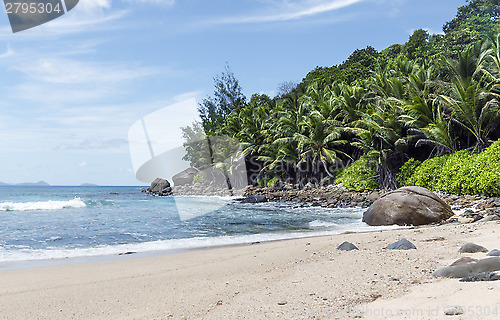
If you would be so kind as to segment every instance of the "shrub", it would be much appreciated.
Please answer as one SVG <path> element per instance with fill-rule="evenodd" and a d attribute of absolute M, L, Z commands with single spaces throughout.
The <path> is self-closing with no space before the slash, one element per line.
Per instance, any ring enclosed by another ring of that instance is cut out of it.
<path fill-rule="evenodd" d="M 464 150 L 452 154 L 434 158 L 424 161 L 406 181 L 406 185 L 412 185 L 424 187 L 434 191 L 442 191 L 459 194 L 473 194 L 496 195 L 500 195 L 500 139 L 485 150 L 485 151 L 479 154 Z"/>
<path fill-rule="evenodd" d="M 408 180 L 415 171 L 416 169 L 422 162 L 413 158 L 410 158 L 400 169 L 400 171 L 397 176 L 398 183 L 402 186 L 408 185 L 407 184 Z"/>
<path fill-rule="evenodd" d="M 336 181 L 336 183 L 342 183 L 347 189 L 355 191 L 371 190 L 376 189 L 378 185 L 376 177 L 376 162 L 367 158 L 368 157 L 363 156 L 354 162 L 341 172 Z"/>

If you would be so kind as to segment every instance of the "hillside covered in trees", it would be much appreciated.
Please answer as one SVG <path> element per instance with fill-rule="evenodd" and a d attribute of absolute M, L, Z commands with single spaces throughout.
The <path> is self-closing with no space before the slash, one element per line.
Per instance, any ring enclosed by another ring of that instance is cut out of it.
<path fill-rule="evenodd" d="M 249 183 L 267 185 L 279 180 L 304 185 L 310 182 L 317 185 L 339 181 L 354 188 L 379 188 L 392 189 L 406 182 L 422 161 L 462 150 L 471 153 L 482 152 L 500 137 L 500 0 L 468 0 L 466 4 L 459 8 L 454 19 L 444 24 L 443 34 L 431 35 L 423 29 L 416 30 L 405 44 L 395 44 L 379 52 L 371 47 L 356 50 L 341 64 L 328 67 L 316 67 L 297 85 L 283 84 L 277 97 L 255 94 L 248 100 L 244 96 L 237 80 L 228 68 L 215 79 L 215 93 L 200 104 L 199 109 L 202 123 L 185 129 L 187 144 L 200 132 L 209 136 L 224 136 L 234 138 L 243 147 L 238 157 L 244 157 L 249 175 Z M 201 165 L 194 160 L 200 158 L 191 151 L 186 157 L 196 168 Z"/>

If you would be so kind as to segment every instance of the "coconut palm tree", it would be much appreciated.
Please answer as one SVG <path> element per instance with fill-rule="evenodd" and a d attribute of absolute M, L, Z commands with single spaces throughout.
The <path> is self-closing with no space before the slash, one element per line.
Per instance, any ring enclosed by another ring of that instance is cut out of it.
<path fill-rule="evenodd" d="M 490 92 L 482 85 L 485 79 L 480 76 L 482 69 L 480 65 L 483 47 L 479 44 L 469 46 L 465 51 L 458 54 L 458 59 L 445 59 L 445 63 L 452 75 L 449 91 L 447 95 L 440 95 L 441 100 L 445 108 L 450 110 L 453 123 L 470 133 L 475 140 L 474 148 L 480 151 L 484 150 L 491 142 L 489 136 L 494 124 L 500 113 L 499 105 L 496 94 Z"/>
<path fill-rule="evenodd" d="M 345 140 L 341 139 L 342 127 L 340 122 L 325 118 L 320 112 L 315 110 L 309 113 L 300 124 L 305 128 L 301 133 L 296 133 L 293 138 L 299 142 L 297 146 L 300 153 L 300 163 L 311 164 L 312 176 L 316 178 L 320 178 L 320 164 L 326 173 L 331 177 L 333 176 L 328 169 L 328 164 L 333 164 L 339 159 L 339 155 L 350 157 L 337 147 L 349 143 Z"/>

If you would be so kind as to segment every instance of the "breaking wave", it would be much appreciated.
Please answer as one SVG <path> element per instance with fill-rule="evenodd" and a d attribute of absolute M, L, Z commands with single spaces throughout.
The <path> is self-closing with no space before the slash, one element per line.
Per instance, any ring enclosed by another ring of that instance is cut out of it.
<path fill-rule="evenodd" d="M 64 201 L 59 201 L 51 200 L 47 201 L 25 202 L 6 202 L 0 203 L 0 211 L 25 211 L 48 210 L 60 210 L 66 208 L 82 208 L 87 206 L 82 199 L 78 198 L 73 198 L 75 199 Z"/>

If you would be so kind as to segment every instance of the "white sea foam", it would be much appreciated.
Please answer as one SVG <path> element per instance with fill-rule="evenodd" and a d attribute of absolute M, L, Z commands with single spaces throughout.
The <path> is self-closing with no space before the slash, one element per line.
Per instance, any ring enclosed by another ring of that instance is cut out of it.
<path fill-rule="evenodd" d="M 144 252 L 184 250 L 229 245 L 244 244 L 248 244 L 258 242 L 265 242 L 278 240 L 297 239 L 309 237 L 334 235 L 349 232 L 365 232 L 383 230 L 399 229 L 405 227 L 395 226 L 371 227 L 359 221 L 358 223 L 347 225 L 341 225 L 333 230 L 310 232 L 294 232 L 274 234 L 259 234 L 232 236 L 206 237 L 198 237 L 183 239 L 162 240 L 129 244 L 111 245 L 89 248 L 67 249 L 35 249 L 7 250 L 0 246 L 0 262 L 32 261 L 39 260 L 87 257 L 97 256 L 116 255 L 126 252 Z"/>
<path fill-rule="evenodd" d="M 339 225 L 338 223 L 322 221 L 323 220 L 314 220 L 309 223 L 309 227 L 313 228 L 326 227 L 336 227 Z"/>
<path fill-rule="evenodd" d="M 61 201 L 52 200 L 46 201 L 24 202 L 4 202 L 0 203 L 0 211 L 24 211 L 47 210 L 60 210 L 66 208 L 81 208 L 86 207 L 86 205 L 81 198 L 75 198 L 71 200 Z"/>

